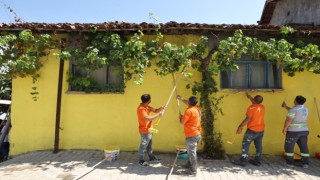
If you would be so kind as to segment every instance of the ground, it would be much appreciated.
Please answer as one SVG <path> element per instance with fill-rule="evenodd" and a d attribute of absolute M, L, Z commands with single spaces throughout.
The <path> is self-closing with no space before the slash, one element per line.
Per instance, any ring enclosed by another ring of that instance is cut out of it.
<path fill-rule="evenodd" d="M 156 153 L 157 157 L 162 159 L 161 163 L 156 163 L 152 164 L 148 167 L 140 167 L 137 162 L 138 156 L 137 152 L 126 152 L 120 151 L 119 159 L 112 162 L 104 161 L 104 151 L 84 150 L 64 150 L 55 154 L 50 151 L 41 151 L 33 152 L 17 156 L 7 161 L 0 163 L 0 177 L 7 180 L 14 179 L 50 180 L 55 179 L 67 180 L 76 179 L 90 180 L 101 179 L 128 179 L 132 180 L 137 179 L 150 179 L 154 180 L 159 179 L 222 179 L 220 180 L 243 179 L 247 180 L 256 179 L 301 179 L 305 180 L 312 179 L 320 179 L 320 160 L 315 158 L 310 158 L 310 167 L 307 169 L 300 167 L 298 162 L 294 168 L 287 167 L 283 158 L 279 156 L 264 155 L 262 165 L 258 167 L 250 164 L 244 167 L 236 166 L 230 163 L 231 159 L 239 158 L 239 155 L 227 155 L 226 160 L 208 160 L 199 158 L 199 168 L 196 178 L 185 174 L 184 169 L 180 166 L 186 162 L 186 160 L 178 159 L 177 164 L 174 169 L 172 175 L 168 177 L 170 171 L 176 155 L 175 153 Z"/>

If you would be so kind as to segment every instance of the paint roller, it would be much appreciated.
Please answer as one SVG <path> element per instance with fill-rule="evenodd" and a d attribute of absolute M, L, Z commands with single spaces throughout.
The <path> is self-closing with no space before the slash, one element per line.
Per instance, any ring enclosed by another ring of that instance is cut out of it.
<path fill-rule="evenodd" d="M 165 105 L 163 111 L 163 115 L 165 111 L 165 110 L 169 103 L 173 95 L 176 90 L 177 85 L 182 77 L 183 76 L 183 72 L 182 71 L 177 81 L 175 83 L 175 79 L 174 82 L 174 88 L 173 88 L 171 93 Z M 160 132 L 156 129 L 151 127 L 151 128 L 148 129 L 149 132 L 153 133 L 157 133 Z M 155 124 L 155 125 L 159 125 L 159 124 L 161 120 L 161 118 L 159 118 Z M 179 111 L 180 113 L 180 109 L 179 107 Z M 174 79 L 174 76 L 173 77 Z"/>
<path fill-rule="evenodd" d="M 183 71 L 180 75 L 179 79 L 177 81 L 174 86 L 174 88 L 173 88 L 171 93 L 164 107 L 163 113 L 164 115 L 165 110 L 169 103 L 176 89 L 177 85 L 182 77 L 183 73 Z M 156 123 L 155 125 L 158 125 L 161 119 L 162 118 L 159 118 Z"/>

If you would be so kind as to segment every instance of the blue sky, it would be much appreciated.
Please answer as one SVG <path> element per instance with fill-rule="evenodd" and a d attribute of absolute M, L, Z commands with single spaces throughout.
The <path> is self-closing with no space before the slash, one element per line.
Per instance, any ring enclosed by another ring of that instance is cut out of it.
<path fill-rule="evenodd" d="M 14 13 L 25 22 L 58 23 L 98 23 L 116 21 L 121 21 L 135 23 L 147 22 L 148 23 L 165 23 L 171 21 L 190 23 L 225 24 L 257 24 L 257 21 L 260 20 L 265 1 L 266 0 L 180 0 L 0 0 L 12 8 L 14 12 L 9 12 L 7 8 L 0 2 L 0 22 L 10 23 L 14 23 Z M 148 17 L 150 12 L 157 18 L 156 22 Z"/>

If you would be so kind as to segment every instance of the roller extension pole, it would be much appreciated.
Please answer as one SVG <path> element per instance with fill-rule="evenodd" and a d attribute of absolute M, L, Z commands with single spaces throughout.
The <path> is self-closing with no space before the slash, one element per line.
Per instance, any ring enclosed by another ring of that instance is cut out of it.
<path fill-rule="evenodd" d="M 182 77 L 183 76 L 183 72 L 181 72 L 180 76 L 176 83 L 175 84 L 173 89 L 166 103 L 164 108 L 163 113 L 164 115 L 165 110 L 169 103 L 176 89 L 177 85 Z M 161 119 L 159 118 L 156 123 L 155 125 L 158 125 Z"/>
<path fill-rule="evenodd" d="M 179 114 L 181 114 L 180 101 L 177 99 L 178 108 L 179 112 Z M 172 74 L 173 79 L 175 85 L 175 82 L 176 84 L 175 78 L 173 73 Z M 177 88 L 175 89 L 176 97 L 178 95 Z"/>
<path fill-rule="evenodd" d="M 177 151 L 176 157 L 170 171 L 166 178 L 166 180 L 169 180 L 170 178 L 170 176 L 172 173 L 177 160 L 180 152 L 179 148 Z"/>
<path fill-rule="evenodd" d="M 318 117 L 319 123 L 320 121 L 320 115 L 318 107 L 316 98 L 314 96 L 314 99 L 316 107 Z"/>
<path fill-rule="evenodd" d="M 320 116 L 317 103 L 316 97 L 314 97 L 314 99 L 317 111 L 318 119 L 320 123 Z M 320 135 L 317 135 L 318 138 L 320 138 Z"/>
<path fill-rule="evenodd" d="M 102 163 L 106 160 L 106 158 L 100 161 L 88 170 L 83 173 L 80 175 L 74 178 L 74 180 L 78 180 L 85 176 L 94 170 L 95 168 L 96 167 Z"/>

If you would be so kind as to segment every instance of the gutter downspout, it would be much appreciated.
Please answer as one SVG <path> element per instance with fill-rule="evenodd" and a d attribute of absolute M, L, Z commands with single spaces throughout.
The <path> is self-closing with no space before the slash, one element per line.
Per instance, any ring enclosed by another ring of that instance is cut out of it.
<path fill-rule="evenodd" d="M 60 131 L 60 122 L 61 108 L 62 90 L 63 75 L 64 69 L 64 60 L 60 58 L 59 70 L 58 83 L 57 99 L 56 110 L 56 116 L 55 131 L 54 146 L 53 153 L 58 153 L 59 149 L 59 145 Z M 62 49 L 60 50 L 63 50 L 64 46 L 64 40 L 62 40 Z"/>

